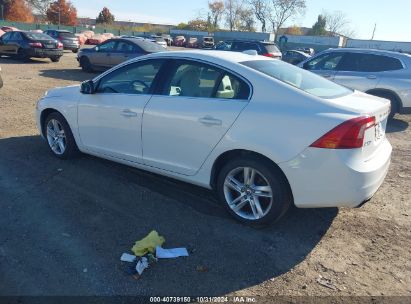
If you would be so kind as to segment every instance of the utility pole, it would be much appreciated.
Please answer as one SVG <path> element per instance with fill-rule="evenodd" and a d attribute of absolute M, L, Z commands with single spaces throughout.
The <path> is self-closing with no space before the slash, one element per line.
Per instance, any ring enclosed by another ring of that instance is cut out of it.
<path fill-rule="evenodd" d="M 376 27 L 377 25 L 376 22 L 373 30 L 373 33 L 371 39 L 372 40 L 374 40 L 375 33 L 376 31 Z"/>

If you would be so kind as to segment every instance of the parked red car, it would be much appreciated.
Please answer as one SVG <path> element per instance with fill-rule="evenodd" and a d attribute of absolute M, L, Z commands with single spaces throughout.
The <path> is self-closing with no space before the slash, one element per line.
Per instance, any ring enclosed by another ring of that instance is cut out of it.
<path fill-rule="evenodd" d="M 186 38 L 183 36 L 176 36 L 174 39 L 174 46 L 181 47 L 185 47 L 186 43 Z"/>

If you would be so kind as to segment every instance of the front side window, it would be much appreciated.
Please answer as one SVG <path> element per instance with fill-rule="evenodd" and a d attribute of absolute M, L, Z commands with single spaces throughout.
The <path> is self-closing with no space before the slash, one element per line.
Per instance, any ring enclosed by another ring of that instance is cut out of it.
<path fill-rule="evenodd" d="M 132 53 L 134 50 L 135 49 L 133 45 L 127 42 L 121 41 L 119 41 L 117 45 L 116 50 L 117 52 L 126 53 Z"/>
<path fill-rule="evenodd" d="M 242 64 L 248 67 L 271 77 L 315 96 L 327 99 L 328 98 L 335 98 L 351 94 L 352 91 L 333 82 L 327 80 L 322 77 L 315 74 L 291 65 L 285 63 L 278 60 L 256 60 L 252 61 L 242 62 Z"/>
<path fill-rule="evenodd" d="M 148 61 L 133 63 L 116 70 L 102 78 L 99 82 L 97 90 L 97 93 L 105 93 L 138 94 L 150 94 L 154 80 L 163 62 L 162 60 L 148 60 Z"/>
<path fill-rule="evenodd" d="M 248 99 L 249 93 L 249 86 L 241 80 L 233 75 L 218 68 L 205 64 L 194 62 L 181 62 L 176 64 L 173 70 L 172 75 L 166 83 L 165 94 L 171 96 L 180 96 L 189 97 L 208 98 L 231 99 Z"/>
<path fill-rule="evenodd" d="M 313 59 L 305 64 L 304 68 L 308 70 L 322 70 L 329 71 L 336 70 L 338 66 L 344 55 L 344 53 L 340 52 L 336 53 L 329 53 L 325 54 Z"/>
<path fill-rule="evenodd" d="M 109 42 L 102 44 L 98 46 L 98 51 L 101 52 L 110 52 L 114 50 L 115 49 L 116 41 L 109 41 Z"/>

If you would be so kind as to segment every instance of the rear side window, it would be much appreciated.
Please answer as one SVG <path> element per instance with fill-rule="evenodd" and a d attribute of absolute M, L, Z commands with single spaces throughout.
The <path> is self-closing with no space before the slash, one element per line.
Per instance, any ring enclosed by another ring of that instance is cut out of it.
<path fill-rule="evenodd" d="M 59 32 L 59 36 L 65 38 L 75 38 L 75 35 L 69 32 Z"/>
<path fill-rule="evenodd" d="M 163 47 L 156 43 L 150 41 L 142 40 L 138 40 L 136 43 L 138 46 L 146 52 L 150 53 L 166 51 Z"/>
<path fill-rule="evenodd" d="M 402 69 L 403 67 L 401 63 L 398 59 L 391 57 L 381 55 L 369 54 L 353 53 L 349 53 L 344 60 L 340 66 L 338 70 L 344 71 L 367 72 L 378 72 L 398 70 Z"/>
<path fill-rule="evenodd" d="M 233 51 L 238 51 L 240 52 L 248 50 L 255 50 L 258 52 L 262 51 L 261 50 L 259 46 L 255 43 L 243 43 L 239 42 L 241 43 L 233 43 L 232 48 Z"/>
<path fill-rule="evenodd" d="M 237 77 L 216 67 L 201 63 L 189 61 L 176 61 L 171 73 L 170 79 L 166 82 L 166 86 L 164 91 L 165 95 L 174 96 L 194 97 L 203 98 L 234 99 L 240 99 L 244 100 L 248 99 L 250 92 L 249 86 Z"/>

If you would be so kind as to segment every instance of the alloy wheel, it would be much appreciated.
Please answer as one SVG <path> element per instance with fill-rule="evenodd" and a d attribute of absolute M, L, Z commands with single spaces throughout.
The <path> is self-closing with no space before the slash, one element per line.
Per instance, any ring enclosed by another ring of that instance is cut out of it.
<path fill-rule="evenodd" d="M 243 167 L 239 168 L 235 168 L 227 174 L 224 184 L 224 195 L 227 203 L 231 210 L 241 217 L 248 220 L 257 220 L 262 218 L 268 214 L 273 204 L 273 193 L 270 184 L 265 176 L 254 168 L 248 167 Z"/>
<path fill-rule="evenodd" d="M 58 120 L 54 119 L 52 119 L 48 122 L 46 131 L 48 144 L 54 153 L 58 155 L 63 155 L 66 150 L 66 145 L 67 145 L 65 132 L 61 124 Z"/>

